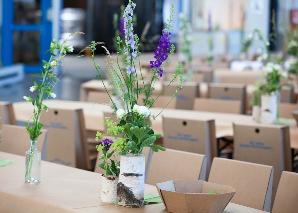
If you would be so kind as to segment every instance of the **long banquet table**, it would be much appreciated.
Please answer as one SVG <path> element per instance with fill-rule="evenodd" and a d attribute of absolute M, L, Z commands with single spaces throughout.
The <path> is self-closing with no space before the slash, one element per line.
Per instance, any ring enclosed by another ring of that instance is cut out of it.
<path fill-rule="evenodd" d="M 7 153 L 0 152 L 0 160 L 10 160 L 12 163 L 6 166 L 0 167 L 0 212 L 11 207 L 10 212 L 25 212 L 26 208 L 26 203 L 22 206 L 21 201 L 15 205 L 8 207 L 6 203 L 2 202 L 5 194 L 10 195 L 10 199 L 20 200 L 33 200 L 38 203 L 50 204 L 54 206 L 72 210 L 76 212 L 97 213 L 101 212 L 110 213 L 122 212 L 126 213 L 143 212 L 151 213 L 166 212 L 163 204 L 146 205 L 144 208 L 138 209 L 125 208 L 101 203 L 99 196 L 100 188 L 99 173 L 90 172 L 48 162 L 42 160 L 41 175 L 41 182 L 38 186 L 34 185 L 24 184 L 24 177 L 25 161 L 24 157 Z M 226 208 L 225 213 L 262 213 L 262 211 L 231 203 Z M 145 185 L 145 194 L 157 194 L 157 191 L 155 187 L 150 185 Z M 26 213 L 32 211 L 28 211 L 28 205 Z"/>
<path fill-rule="evenodd" d="M 247 115 L 233 114 L 221 113 L 205 112 L 185 110 L 169 109 L 165 109 L 160 116 L 157 117 L 156 120 L 152 120 L 152 125 L 154 130 L 162 134 L 162 116 L 174 116 L 179 118 L 190 119 L 199 118 L 197 119 L 207 120 L 214 119 L 216 127 L 216 137 L 227 136 L 233 136 L 233 123 L 258 124 L 251 118 L 253 117 Z M 82 108 L 84 113 L 85 119 L 85 125 L 87 130 L 91 130 L 95 131 L 104 129 L 104 119 L 103 121 L 104 112 L 111 112 L 111 107 L 105 105 L 93 103 L 80 102 L 72 101 L 53 100 L 49 100 L 45 102 L 49 107 L 65 109 L 73 109 Z M 17 102 L 19 103 L 14 103 L 14 107 L 16 118 L 18 122 L 28 122 L 31 117 L 33 108 L 30 103 L 22 102 Z M 296 125 L 294 120 L 288 120 L 291 127 L 290 131 L 291 137 L 291 147 L 298 150 L 298 129 Z M 150 111 L 152 111 L 153 115 L 157 115 L 162 109 L 154 108 Z"/>

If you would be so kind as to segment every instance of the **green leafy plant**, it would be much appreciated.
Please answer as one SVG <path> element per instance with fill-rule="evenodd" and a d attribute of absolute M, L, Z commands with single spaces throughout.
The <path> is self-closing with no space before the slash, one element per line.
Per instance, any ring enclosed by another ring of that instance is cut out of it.
<path fill-rule="evenodd" d="M 50 47 L 50 51 L 51 55 L 49 61 L 43 61 L 43 69 L 41 75 L 41 81 L 35 81 L 33 86 L 30 87 L 30 91 L 34 94 L 31 96 L 24 96 L 23 98 L 28 102 L 32 103 L 34 109 L 33 113 L 32 122 L 27 124 L 26 130 L 29 134 L 32 141 L 36 141 L 39 136 L 40 136 L 43 126 L 40 122 L 40 118 L 43 111 L 47 111 L 48 107 L 43 103 L 44 99 L 50 98 L 54 98 L 57 96 L 54 92 L 54 87 L 57 81 L 57 75 L 55 70 L 60 64 L 63 57 L 68 53 L 73 52 L 73 47 L 68 45 L 66 40 L 62 41 L 61 43 L 56 40 L 52 40 Z"/>

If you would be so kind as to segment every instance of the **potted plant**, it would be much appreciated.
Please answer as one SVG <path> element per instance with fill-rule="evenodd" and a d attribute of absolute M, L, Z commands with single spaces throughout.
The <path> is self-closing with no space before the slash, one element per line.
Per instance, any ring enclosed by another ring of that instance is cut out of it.
<path fill-rule="evenodd" d="M 57 75 L 55 71 L 60 64 L 63 57 L 68 53 L 73 52 L 73 47 L 67 44 L 68 39 L 61 42 L 55 40 L 51 42 L 49 51 L 51 55 L 49 61 L 43 61 L 43 69 L 41 73 L 41 81 L 35 81 L 33 86 L 29 89 L 33 96 L 23 96 L 24 100 L 31 103 L 34 107 L 33 112 L 32 122 L 28 122 L 26 129 L 30 137 L 30 147 L 26 153 L 25 174 L 25 183 L 38 184 L 40 181 L 40 174 L 41 156 L 41 152 L 38 150 L 37 141 L 42 132 L 43 125 L 40 122 L 40 118 L 43 112 L 47 111 L 48 107 L 43 103 L 44 99 L 50 98 L 54 98 L 57 96 L 53 91 L 55 85 L 57 81 Z"/>
<path fill-rule="evenodd" d="M 109 203 L 116 204 L 118 203 L 117 194 L 117 188 L 119 173 L 120 172 L 119 165 L 119 160 L 117 159 L 117 155 L 116 151 L 113 146 L 114 142 L 113 139 L 109 138 L 104 138 L 102 133 L 98 132 L 97 132 L 96 136 L 96 140 L 100 143 L 96 146 L 97 150 L 100 154 L 99 160 L 99 164 L 97 166 L 101 168 L 103 172 L 101 176 L 101 191 L 100 193 L 101 201 L 105 203 Z M 105 122 L 109 123 L 109 119 Z"/>
<path fill-rule="evenodd" d="M 281 67 L 279 64 L 269 63 L 268 63 L 265 68 L 266 73 L 265 82 L 261 85 L 260 89 L 262 94 L 261 97 L 261 122 L 267 124 L 271 124 L 275 122 L 278 116 L 279 94 L 279 92 L 281 88 L 281 81 L 283 77 L 283 72 Z"/>
<path fill-rule="evenodd" d="M 148 147 L 157 152 L 165 149 L 156 143 L 157 139 L 161 136 L 152 130 L 150 119 L 159 116 L 161 112 L 155 115 L 151 113 L 150 109 L 159 98 L 152 97 L 155 82 L 160 80 L 164 75 L 164 66 L 168 58 L 174 51 L 175 47 L 171 42 L 171 33 L 173 17 L 173 8 L 172 8 L 170 17 L 160 38 L 158 46 L 154 53 L 154 60 L 150 61 L 150 79 L 143 79 L 140 63 L 139 38 L 134 32 L 134 11 L 136 4 L 131 0 L 125 8 L 120 22 L 119 33 L 116 37 L 117 52 L 116 56 L 112 56 L 107 49 L 100 43 L 92 41 L 89 46 L 92 62 L 98 73 L 102 72 L 101 67 L 94 61 L 94 53 L 98 45 L 105 49 L 107 56 L 107 62 L 106 71 L 111 78 L 110 83 L 116 90 L 119 101 L 122 105 L 120 106 L 114 103 L 113 99 L 103 80 L 102 82 L 110 98 L 114 112 L 117 116 L 117 120 L 108 122 L 107 129 L 108 135 L 112 136 L 116 140 L 112 143 L 114 148 L 120 155 L 120 168 L 119 179 L 117 187 L 118 203 L 120 205 L 131 207 L 142 207 L 144 203 L 145 160 L 143 153 L 144 147 Z M 182 78 L 183 70 L 180 64 L 173 74 L 169 84 L 178 80 L 178 85 L 173 97 L 178 93 L 182 86 Z"/>

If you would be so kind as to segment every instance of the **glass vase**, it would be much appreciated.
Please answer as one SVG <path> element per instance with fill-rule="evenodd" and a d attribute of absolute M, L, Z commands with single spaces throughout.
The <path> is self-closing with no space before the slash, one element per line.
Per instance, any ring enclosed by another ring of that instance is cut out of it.
<path fill-rule="evenodd" d="M 38 150 L 37 143 L 36 141 L 31 141 L 29 150 L 26 151 L 25 173 L 25 183 L 34 184 L 38 184 L 40 181 L 40 176 L 41 158 L 41 152 Z"/>
<path fill-rule="evenodd" d="M 145 159 L 144 155 L 123 155 L 120 159 L 120 172 L 119 181 L 117 185 L 118 204 L 122 206 L 130 207 L 139 208 L 144 206 L 144 188 L 145 182 L 144 184 L 145 178 Z"/>

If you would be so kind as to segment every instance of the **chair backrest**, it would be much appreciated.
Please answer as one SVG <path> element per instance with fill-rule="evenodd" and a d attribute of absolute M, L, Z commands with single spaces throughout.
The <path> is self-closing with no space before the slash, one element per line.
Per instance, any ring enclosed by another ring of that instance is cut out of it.
<path fill-rule="evenodd" d="M 269 211 L 271 207 L 272 178 L 273 168 L 269 166 L 262 165 L 239 161 L 220 158 L 214 158 L 209 176 L 209 182 L 232 186 L 237 191 L 231 202 L 242 205 L 257 209 Z"/>
<path fill-rule="evenodd" d="M 279 126 L 275 125 L 247 124 L 234 124 L 234 159 L 255 163 L 273 166 L 274 170 L 273 197 L 275 196 L 276 191 L 278 182 L 280 178 L 282 171 L 286 170 L 290 171 L 292 168 L 291 153 L 290 140 L 289 127 Z"/>
<path fill-rule="evenodd" d="M 92 91 L 88 92 L 87 100 L 88 102 L 92 102 L 102 104 L 110 105 L 110 99 L 107 93 L 99 91 Z"/>
<path fill-rule="evenodd" d="M 184 109 L 189 110 L 193 109 L 193 107 L 194 101 L 197 96 L 198 92 L 198 84 L 193 82 L 190 82 L 183 85 L 183 87 L 179 92 L 176 98 L 176 108 L 179 109 Z M 175 94 L 177 85 L 175 84 L 167 85 L 170 83 L 165 82 L 163 85 L 162 94 L 166 96 L 171 96 Z"/>
<path fill-rule="evenodd" d="M 24 156 L 26 151 L 29 149 L 30 143 L 30 138 L 25 127 L 10 125 L 3 125 L 2 130 L 2 140 L 0 140 L 0 151 L 6 152 L 10 153 Z M 39 136 L 38 141 L 38 147 L 41 153 L 43 149 L 43 145 L 46 143 L 47 139 L 47 132 L 46 130 L 42 130 L 42 134 Z"/>
<path fill-rule="evenodd" d="M 212 83 L 208 85 L 208 98 L 214 99 L 229 100 L 236 100 L 241 102 L 241 107 L 242 105 L 241 112 L 241 113 L 245 113 L 246 109 L 246 87 L 245 85 L 237 84 L 224 84 L 216 83 Z"/>
<path fill-rule="evenodd" d="M 283 172 L 279 183 L 276 195 L 273 206 L 272 213 L 292 213 L 297 212 L 298 208 L 298 203 L 297 205 L 298 197 L 298 174 L 296 173 L 287 172 Z"/>
<path fill-rule="evenodd" d="M 196 98 L 194 104 L 194 110 L 199 111 L 215 112 L 224 113 L 241 114 L 242 108 L 241 102 L 236 100 L 226 100 L 214 99 L 200 98 Z"/>
<path fill-rule="evenodd" d="M 215 120 L 208 120 L 190 119 L 180 118 L 169 116 L 164 116 L 162 122 L 164 138 L 163 139 L 163 144 L 166 148 L 206 155 L 207 165 L 207 171 L 209 171 L 210 166 L 212 157 L 216 155 L 216 148 L 215 125 Z"/>
<path fill-rule="evenodd" d="M 280 103 L 279 106 L 279 117 L 284 118 L 294 119 L 293 118 L 293 112 L 298 110 L 298 104 L 284 103 Z"/>
<path fill-rule="evenodd" d="M 47 158 L 46 160 L 70 166 L 85 169 L 90 168 L 87 160 L 88 156 L 88 152 L 87 148 L 84 116 L 82 109 L 68 109 L 50 108 L 47 112 L 43 114 L 41 118 L 41 122 L 48 131 Z"/>
<path fill-rule="evenodd" d="M 4 102 L 0 102 L 0 125 L 3 124 L 9 124 L 14 125 L 16 124 L 16 120 L 14 112 L 13 105 L 10 103 Z"/>
<path fill-rule="evenodd" d="M 283 103 L 295 103 L 296 101 L 295 93 L 295 89 L 294 86 L 286 86 L 282 87 L 282 88 L 280 92 L 280 102 Z"/>
<path fill-rule="evenodd" d="M 152 155 L 147 175 L 146 183 L 154 185 L 157 183 L 159 183 L 170 180 L 178 180 L 193 181 L 197 181 L 199 178 L 205 180 L 206 174 L 206 163 L 205 156 L 203 155 L 192 153 L 168 149 L 166 151 L 154 153 Z M 184 165 L 179 167 L 177 170 L 177 165 Z"/>
<path fill-rule="evenodd" d="M 229 83 L 236 84 L 242 84 L 247 85 L 256 84 L 254 83 L 261 79 L 262 79 L 263 73 L 264 72 L 258 71 L 251 71 L 231 72 L 231 70 L 227 69 L 216 69 L 214 73 L 214 81 L 218 83 L 224 83 L 231 84 Z"/>

